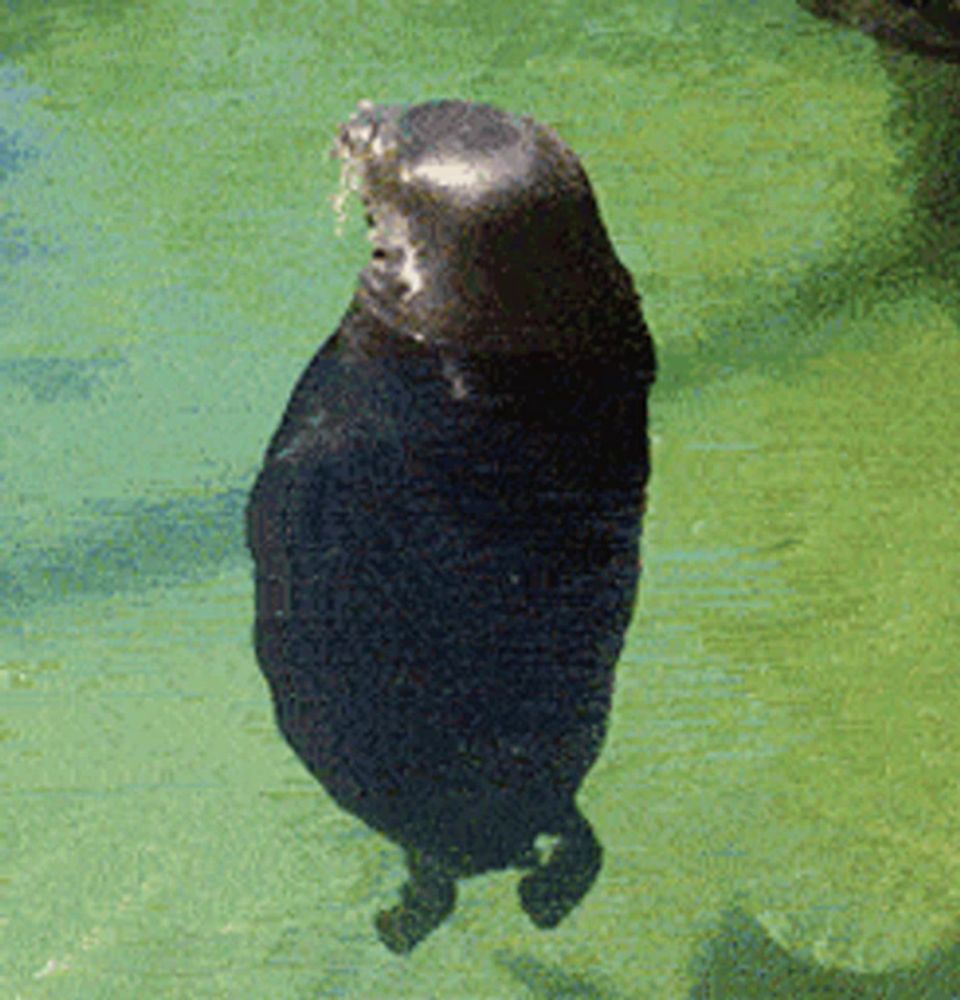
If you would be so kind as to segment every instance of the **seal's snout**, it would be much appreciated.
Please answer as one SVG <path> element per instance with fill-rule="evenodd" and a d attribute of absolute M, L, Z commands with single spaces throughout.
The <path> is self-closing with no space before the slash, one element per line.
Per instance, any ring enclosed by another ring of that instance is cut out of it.
<path fill-rule="evenodd" d="M 339 189 L 333 200 L 334 211 L 341 228 L 346 216 L 346 203 L 352 193 L 358 193 L 366 208 L 368 225 L 375 225 L 373 213 L 381 198 L 382 176 L 393 158 L 392 154 L 396 146 L 396 120 L 401 109 L 364 100 L 359 102 L 355 113 L 339 127 L 331 155 L 341 161 L 341 175 Z"/>
<path fill-rule="evenodd" d="M 333 151 L 334 155 L 342 159 L 360 158 L 370 152 L 379 131 L 379 124 L 376 106 L 368 101 L 361 101 L 354 115 L 340 127 L 336 143 Z"/>
<path fill-rule="evenodd" d="M 360 156 L 372 143 L 376 130 L 376 122 L 365 115 L 358 114 L 342 125 L 340 128 L 333 155 L 343 158 Z"/>
<path fill-rule="evenodd" d="M 396 106 L 381 105 L 365 100 L 359 102 L 355 113 L 340 127 L 333 152 L 334 157 L 359 165 L 383 160 L 397 148 L 399 139 L 398 122 L 404 109 Z"/>

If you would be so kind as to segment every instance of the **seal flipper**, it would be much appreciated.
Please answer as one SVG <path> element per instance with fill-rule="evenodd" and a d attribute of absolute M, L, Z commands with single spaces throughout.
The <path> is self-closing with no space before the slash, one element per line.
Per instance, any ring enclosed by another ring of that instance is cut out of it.
<path fill-rule="evenodd" d="M 558 828 L 550 831 L 559 834 L 559 842 L 554 848 L 546 864 L 539 866 L 520 881 L 518 891 L 522 907 L 535 925 L 542 929 L 549 929 L 557 926 L 579 903 L 591 888 L 601 868 L 603 849 L 590 824 L 573 803 L 570 812 Z"/>
<path fill-rule="evenodd" d="M 445 867 L 428 854 L 414 849 L 407 853 L 407 863 L 410 877 L 401 890 L 402 902 L 395 907 L 378 912 L 375 923 L 380 940 L 392 951 L 398 954 L 407 954 L 441 924 L 453 912 L 456 902 L 456 886 L 454 878 Z"/>

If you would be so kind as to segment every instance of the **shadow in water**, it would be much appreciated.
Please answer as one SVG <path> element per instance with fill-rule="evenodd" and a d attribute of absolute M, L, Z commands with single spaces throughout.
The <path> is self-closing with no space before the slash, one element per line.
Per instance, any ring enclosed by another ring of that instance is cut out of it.
<path fill-rule="evenodd" d="M 208 576 L 218 565 L 244 559 L 244 513 L 247 489 L 237 488 L 218 493 L 159 501 L 103 501 L 89 504 L 83 513 L 84 523 L 74 536 L 48 548 L 22 547 L 7 554 L 0 572 L 0 606 L 7 615 L 22 612 L 38 604 L 89 594 L 107 594 L 156 584 L 163 579 L 180 582 Z"/>
<path fill-rule="evenodd" d="M 856 325 L 834 320 L 846 310 L 914 297 L 920 284 L 960 321 L 960 110 L 960 66 L 879 47 L 878 52 L 891 83 L 890 133 L 906 153 L 899 169 L 899 182 L 912 192 L 911 217 L 894 224 L 885 235 L 872 232 L 837 257 L 820 256 L 793 281 L 772 295 L 767 292 L 755 305 L 741 299 L 710 310 L 709 328 L 698 342 L 663 346 L 657 394 L 664 397 L 716 378 L 752 370 L 776 375 L 836 347 L 842 337 L 857 336 Z M 960 53 L 960 10 L 953 25 Z"/>
<path fill-rule="evenodd" d="M 957 250 L 960 245 L 960 65 L 937 63 L 901 56 L 895 53 L 884 53 L 883 64 L 893 86 L 893 106 L 890 125 L 893 135 L 903 139 L 912 152 L 903 170 L 905 183 L 912 189 L 916 215 L 912 239 L 920 253 L 927 257 L 934 273 L 939 273 L 957 291 Z"/>
<path fill-rule="evenodd" d="M 941 250 L 932 248 L 923 254 L 911 240 L 909 245 L 863 245 L 841 257 L 820 259 L 788 286 L 753 303 L 738 300 L 728 306 L 711 306 L 708 327 L 702 339 L 660 344 L 660 372 L 654 393 L 663 400 L 693 389 L 699 389 L 711 381 L 751 372 L 773 377 L 782 376 L 842 345 L 857 346 L 864 334 L 861 325 L 850 321 L 851 310 L 857 313 L 915 296 L 918 280 L 931 290 L 942 282 L 930 276 L 931 265 L 943 255 Z M 942 297 L 949 302 L 950 290 Z"/>
<path fill-rule="evenodd" d="M 912 3 L 905 0 L 798 0 L 800 6 L 821 17 L 829 18 L 880 39 L 878 54 L 892 84 L 891 132 L 906 143 L 911 152 L 902 168 L 902 182 L 912 190 L 916 221 L 906 240 L 932 271 L 956 286 L 956 252 L 960 246 L 960 53 L 960 4 L 955 0 L 935 0 L 929 3 Z"/>
<path fill-rule="evenodd" d="M 36 358 L 0 358 L 0 387 L 5 383 L 23 386 L 38 403 L 86 401 L 94 397 L 95 393 L 110 372 L 124 366 L 120 359 L 76 359 L 49 357 Z M 4 251 L 0 242 L 0 255 Z"/>
<path fill-rule="evenodd" d="M 594 974 L 589 977 L 564 971 L 558 967 L 531 957 L 501 950 L 494 955 L 495 962 L 509 974 L 534 997 L 544 1000 L 627 1000 L 628 996 L 605 981 L 605 977 Z"/>
<path fill-rule="evenodd" d="M 696 985 L 686 1000 L 845 1000 L 856 997 L 865 1000 L 954 1000 L 960 996 L 960 944 L 935 951 L 920 963 L 883 972 L 867 973 L 825 968 L 812 961 L 791 954 L 768 935 L 760 923 L 738 909 L 730 914 L 718 935 L 705 944 L 695 962 Z"/>
<path fill-rule="evenodd" d="M 714 380 L 751 371 L 779 377 L 847 342 L 858 344 L 871 325 L 851 321 L 851 314 L 862 316 L 884 303 L 895 303 L 916 297 L 920 288 L 960 321 L 960 156 L 960 66 L 917 63 L 917 58 L 894 55 L 886 59 L 894 96 L 889 129 L 910 151 L 899 170 L 902 183 L 911 188 L 913 212 L 882 237 L 872 232 L 839 255 L 818 257 L 794 279 L 775 291 L 765 288 L 755 302 L 735 295 L 728 305 L 710 306 L 709 327 L 700 339 L 661 344 L 661 372 L 655 392 L 664 399 Z"/>

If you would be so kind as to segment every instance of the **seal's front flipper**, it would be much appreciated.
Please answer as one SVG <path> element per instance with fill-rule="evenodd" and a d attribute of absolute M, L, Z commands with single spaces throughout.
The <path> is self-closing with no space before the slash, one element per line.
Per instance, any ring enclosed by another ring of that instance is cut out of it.
<path fill-rule="evenodd" d="M 589 823 L 574 807 L 572 815 L 558 832 L 560 839 L 545 865 L 540 866 L 520 881 L 519 894 L 522 907 L 535 925 L 543 929 L 556 927 L 583 898 L 592 886 L 602 865 L 602 848 Z"/>
<path fill-rule="evenodd" d="M 408 856 L 409 880 L 401 890 L 402 900 L 396 907 L 378 913 L 375 923 L 380 940 L 392 951 L 398 954 L 407 954 L 445 920 L 454 911 L 456 900 L 456 888 L 454 879 L 442 868 L 429 858 L 419 853 L 411 852 Z"/>

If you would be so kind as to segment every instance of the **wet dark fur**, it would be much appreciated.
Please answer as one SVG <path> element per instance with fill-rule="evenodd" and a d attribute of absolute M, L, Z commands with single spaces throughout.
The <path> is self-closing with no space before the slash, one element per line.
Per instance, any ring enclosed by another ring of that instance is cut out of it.
<path fill-rule="evenodd" d="M 556 924 L 587 890 L 600 866 L 600 847 L 573 800 L 604 739 L 616 662 L 632 609 L 638 577 L 640 519 L 648 470 L 646 398 L 655 362 L 638 307 L 622 317 L 605 351 L 576 356 L 489 357 L 397 337 L 357 300 L 301 378 L 269 448 L 248 507 L 248 539 L 256 564 L 256 651 L 271 688 L 280 730 L 337 803 L 407 849 L 412 877 L 402 906 L 381 916 L 381 937 L 398 952 L 408 950 L 452 909 L 456 877 L 511 866 L 536 868 L 520 889 L 525 908 L 541 927 Z M 552 865 L 535 867 L 534 839 L 543 832 L 562 836 Z"/>

